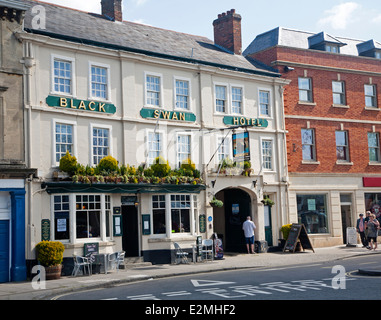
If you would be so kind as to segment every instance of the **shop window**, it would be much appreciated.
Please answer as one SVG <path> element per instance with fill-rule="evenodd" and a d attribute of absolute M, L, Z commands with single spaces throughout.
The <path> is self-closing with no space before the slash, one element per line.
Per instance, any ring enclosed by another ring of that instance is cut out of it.
<path fill-rule="evenodd" d="M 185 233 L 190 232 L 190 220 L 191 200 L 190 195 L 171 195 L 171 217 L 172 233 Z"/>
<path fill-rule="evenodd" d="M 370 211 L 371 213 L 375 214 L 377 219 L 380 221 L 381 219 L 381 193 L 365 193 L 365 205 L 366 211 Z"/>
<path fill-rule="evenodd" d="M 327 202 L 326 195 L 314 194 L 309 195 L 297 195 L 298 222 L 301 224 L 304 224 L 309 234 L 323 234 L 329 232 L 328 227 L 328 221 Z"/>
<path fill-rule="evenodd" d="M 166 232 L 166 204 L 165 195 L 153 195 L 152 198 L 152 203 L 153 225 L 153 233 L 156 234 L 165 234 Z"/>
<path fill-rule="evenodd" d="M 54 201 L 54 239 L 63 241 L 66 240 L 70 240 L 70 216 L 69 195 L 55 195 L 53 199 Z"/>

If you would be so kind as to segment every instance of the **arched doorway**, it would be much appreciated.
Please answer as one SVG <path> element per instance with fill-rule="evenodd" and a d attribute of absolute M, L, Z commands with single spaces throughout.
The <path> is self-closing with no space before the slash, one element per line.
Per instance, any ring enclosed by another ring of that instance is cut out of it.
<path fill-rule="evenodd" d="M 246 192 L 237 188 L 229 188 L 221 191 L 216 194 L 216 198 L 224 202 L 224 206 L 221 208 L 213 208 L 214 224 L 214 231 L 223 240 L 224 252 L 246 252 L 245 240 L 242 228 L 242 225 L 247 216 L 252 216 L 251 196 Z"/>

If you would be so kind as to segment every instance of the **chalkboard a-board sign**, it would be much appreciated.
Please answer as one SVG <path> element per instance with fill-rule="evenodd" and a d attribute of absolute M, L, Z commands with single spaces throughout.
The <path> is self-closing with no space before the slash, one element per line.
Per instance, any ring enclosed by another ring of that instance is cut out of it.
<path fill-rule="evenodd" d="M 287 250 L 290 251 L 295 252 L 298 240 L 299 240 L 301 245 L 303 249 L 304 252 L 307 248 L 307 250 L 312 250 L 314 253 L 314 250 L 310 241 L 305 227 L 304 224 L 292 224 L 290 232 L 287 240 L 284 247 L 283 252 Z"/>
<path fill-rule="evenodd" d="M 85 243 L 84 246 L 84 256 L 86 256 L 92 254 L 99 254 L 99 243 Z"/>

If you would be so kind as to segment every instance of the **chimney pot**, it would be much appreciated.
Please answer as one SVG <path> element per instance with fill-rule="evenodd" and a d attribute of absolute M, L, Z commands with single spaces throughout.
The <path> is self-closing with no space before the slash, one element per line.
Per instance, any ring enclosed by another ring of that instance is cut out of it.
<path fill-rule="evenodd" d="M 239 14 L 235 13 L 235 9 L 232 9 L 226 13 L 218 14 L 218 19 L 213 21 L 214 31 L 214 40 L 215 44 L 220 46 L 236 54 L 242 54 L 241 23 L 242 18 Z"/>

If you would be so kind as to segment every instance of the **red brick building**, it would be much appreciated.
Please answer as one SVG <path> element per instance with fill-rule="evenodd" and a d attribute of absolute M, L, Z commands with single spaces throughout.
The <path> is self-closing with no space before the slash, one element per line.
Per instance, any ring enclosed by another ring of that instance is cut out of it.
<path fill-rule="evenodd" d="M 334 37 L 322 32 L 317 34 L 281 28 L 277 28 L 257 36 L 243 53 L 279 70 L 283 77 L 292 81 L 284 90 L 285 119 L 287 132 L 287 155 L 289 175 L 289 222 L 300 222 L 305 224 L 315 246 L 335 245 L 345 243 L 347 227 L 355 227 L 358 214 L 370 210 L 379 215 L 381 206 L 381 166 L 380 143 L 381 121 L 381 45 L 374 40 L 364 41 Z"/>

